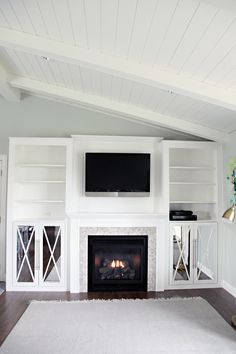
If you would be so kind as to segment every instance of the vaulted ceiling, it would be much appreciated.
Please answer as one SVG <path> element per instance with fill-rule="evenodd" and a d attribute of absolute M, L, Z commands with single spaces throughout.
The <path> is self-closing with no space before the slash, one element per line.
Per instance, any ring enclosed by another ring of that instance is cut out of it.
<path fill-rule="evenodd" d="M 163 127 L 170 128 L 201 137 L 218 141 L 226 141 L 230 132 L 236 129 L 236 2 L 231 0 L 39 0 L 0 0 L 0 94 L 7 99 L 20 101 L 21 93 L 26 92 L 32 95 L 37 95 L 83 106 L 114 114 L 118 117 L 126 117 Z"/>

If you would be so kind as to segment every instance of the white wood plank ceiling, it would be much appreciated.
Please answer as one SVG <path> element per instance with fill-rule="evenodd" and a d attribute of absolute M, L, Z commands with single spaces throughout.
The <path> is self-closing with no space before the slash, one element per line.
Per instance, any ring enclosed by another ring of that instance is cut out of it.
<path fill-rule="evenodd" d="M 0 0 L 0 93 L 7 98 L 17 98 L 21 90 L 31 93 L 63 100 L 117 113 L 117 116 L 127 115 L 142 120 L 211 139 L 225 141 L 228 133 L 236 129 L 236 8 L 230 0 L 218 1 L 188 0 Z M 50 60 L 42 58 L 47 56 Z"/>

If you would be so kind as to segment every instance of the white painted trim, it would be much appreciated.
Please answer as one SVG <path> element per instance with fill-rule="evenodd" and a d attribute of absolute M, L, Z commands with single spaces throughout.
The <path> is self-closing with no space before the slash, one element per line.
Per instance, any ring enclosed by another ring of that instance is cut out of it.
<path fill-rule="evenodd" d="M 27 292 L 31 291 L 36 292 L 67 292 L 68 290 L 68 288 L 64 286 L 64 287 L 57 286 L 53 285 L 51 287 L 47 286 L 49 287 L 35 286 L 34 288 L 31 284 L 31 288 L 26 286 L 22 286 L 16 285 L 18 286 L 8 286 L 6 290 L 9 291 L 20 292 L 22 291 Z"/>
<path fill-rule="evenodd" d="M 228 134 L 212 128 L 204 127 L 198 124 L 189 122 L 169 116 L 167 116 L 140 108 L 136 106 L 113 101 L 107 98 L 97 96 L 80 92 L 66 88 L 57 86 L 26 78 L 20 77 L 14 77 L 11 81 L 12 86 L 31 92 L 55 98 L 63 99 L 73 103 L 75 102 L 79 105 L 89 106 L 94 106 L 100 109 L 102 109 L 108 112 L 115 112 L 118 117 L 131 117 L 135 120 L 154 124 L 157 126 L 172 129 L 211 140 L 223 142 L 227 142 L 229 138 Z"/>
<path fill-rule="evenodd" d="M 226 208 L 224 208 L 224 205 L 226 198 L 224 198 L 224 193 L 225 177 L 224 173 L 225 173 L 223 166 L 224 166 L 223 155 L 223 147 L 220 143 L 217 146 L 217 166 L 216 173 L 217 171 L 216 179 L 216 183 L 218 191 L 217 190 L 218 198 L 218 205 L 217 212 L 216 216 L 218 220 L 218 282 L 220 283 L 223 278 L 224 266 L 225 244 L 226 246 L 225 239 L 225 232 L 224 227 L 222 223 L 222 217 L 223 213 Z"/>
<path fill-rule="evenodd" d="M 168 279 L 168 257 L 163 257 L 163 255 L 167 255 L 168 249 L 168 243 L 166 239 L 165 235 L 167 235 L 168 215 L 165 219 L 161 220 L 161 218 L 160 218 L 157 229 L 156 230 L 157 234 L 156 243 L 156 291 L 164 291 L 166 286 L 166 279 Z M 164 237 L 161 236 L 164 235 Z"/>
<path fill-rule="evenodd" d="M 0 233 L 1 237 L 0 242 L 0 281 L 5 281 L 6 279 L 6 205 L 7 177 L 7 156 L 5 155 L 0 155 L 0 160 L 2 163 L 2 175 L 0 179 L 1 183 L 1 200 L 0 207 L 1 205 L 0 214 L 1 218 L 0 229 Z"/>
<path fill-rule="evenodd" d="M 169 285 L 164 289 L 167 290 L 176 290 L 193 289 L 198 289 L 215 288 L 220 288 L 221 286 L 220 284 L 216 283 L 204 283 L 200 284 L 199 283 L 195 284 L 191 284 L 187 285 L 188 284 L 182 285 Z"/>
<path fill-rule="evenodd" d="M 233 296 L 236 298 L 236 287 L 233 286 L 227 282 L 223 280 L 222 283 L 222 285 L 223 289 L 224 289 L 228 292 Z"/>
<path fill-rule="evenodd" d="M 215 149 L 217 145 L 216 144 L 215 142 L 193 141 L 181 141 L 167 140 L 163 140 L 162 144 L 168 148 L 168 149 L 173 148 L 180 148 L 189 149 L 200 149 L 205 148 L 209 149 L 210 147 L 213 149 Z"/>
<path fill-rule="evenodd" d="M 0 28 L 0 45 L 29 53 L 40 56 L 47 56 L 53 59 L 72 64 L 78 65 L 126 79 L 128 79 L 165 90 L 171 90 L 180 94 L 224 107 L 230 109 L 236 110 L 236 90 L 232 89 L 225 90 L 225 89 L 215 86 L 190 78 L 185 75 L 172 73 L 163 70 L 159 70 L 146 65 L 141 64 L 115 57 L 110 55 L 100 54 L 56 41 L 50 40 L 26 33 L 4 28 Z"/>
<path fill-rule="evenodd" d="M 13 228 L 12 221 L 13 223 L 12 212 L 12 208 L 14 197 L 13 185 L 14 181 L 14 171 L 15 165 L 14 167 L 15 155 L 15 148 L 14 144 L 9 143 L 8 164 L 8 170 L 7 193 L 7 231 L 6 236 L 7 234 L 6 241 L 6 290 L 12 288 L 13 280 L 13 270 L 12 272 L 13 266 Z"/>
<path fill-rule="evenodd" d="M 124 220 L 126 220 L 132 217 L 133 218 L 137 218 L 140 220 L 149 222 L 150 218 L 163 219 L 168 220 L 169 213 L 153 213 L 149 212 L 145 213 L 142 212 L 138 213 L 123 213 L 115 212 L 107 213 L 100 212 L 102 213 L 96 212 L 90 212 L 84 213 L 86 212 L 80 213 L 74 212 L 72 213 L 68 213 L 67 216 L 71 219 L 83 218 L 83 220 L 88 220 L 88 221 L 92 218 L 101 218 L 105 219 L 113 217 L 114 219 L 121 218 Z"/>
<path fill-rule="evenodd" d="M 9 137 L 9 142 L 11 143 L 27 145 L 41 145 L 43 146 L 48 144 L 49 145 L 64 145 L 71 144 L 71 138 L 57 138 L 53 137 L 48 138 L 34 137 Z"/>
<path fill-rule="evenodd" d="M 146 143 L 155 142 L 159 142 L 163 140 L 165 138 L 157 137 L 153 137 L 133 136 L 111 136 L 105 135 L 107 136 L 101 135 L 71 135 L 72 138 L 81 141 L 87 141 L 85 142 L 92 141 L 98 141 L 115 142 L 113 141 L 122 142 L 134 143 L 137 142 L 148 142 Z"/>
<path fill-rule="evenodd" d="M 6 99 L 13 102 L 19 102 L 20 100 L 20 92 L 18 89 L 11 87 L 8 81 L 9 81 L 9 75 L 5 69 L 0 62 L 0 94 Z"/>

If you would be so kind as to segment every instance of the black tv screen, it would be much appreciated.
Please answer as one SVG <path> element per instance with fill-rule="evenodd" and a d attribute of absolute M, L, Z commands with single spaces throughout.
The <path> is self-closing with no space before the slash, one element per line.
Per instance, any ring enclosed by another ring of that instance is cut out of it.
<path fill-rule="evenodd" d="M 146 196 L 150 191 L 150 154 L 146 153 L 86 153 L 85 180 L 85 189 L 86 195 L 114 194 L 122 196 L 124 194 L 130 193 L 130 195 L 137 195 L 141 196 L 141 193 Z"/>

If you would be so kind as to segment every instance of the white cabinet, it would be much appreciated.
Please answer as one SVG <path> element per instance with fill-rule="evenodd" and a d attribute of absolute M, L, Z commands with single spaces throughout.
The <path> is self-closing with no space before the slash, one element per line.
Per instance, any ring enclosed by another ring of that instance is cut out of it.
<path fill-rule="evenodd" d="M 170 222 L 170 259 L 169 266 L 170 264 L 169 281 L 170 285 L 185 285 L 209 283 L 217 283 L 217 222 L 194 222 L 190 223 L 184 222 Z"/>
<path fill-rule="evenodd" d="M 175 211 L 192 211 L 197 217 L 197 221 L 169 221 L 169 271 L 168 288 L 179 287 L 179 288 L 190 287 L 188 288 L 206 287 L 212 283 L 212 287 L 217 284 L 218 253 L 217 248 L 217 223 L 222 200 L 221 181 L 222 176 L 220 171 L 222 152 L 219 144 L 212 142 L 172 141 L 163 141 L 163 198 L 166 212 Z"/>
<path fill-rule="evenodd" d="M 60 288 L 65 286 L 65 248 L 64 223 L 38 223 L 28 221 L 30 222 L 18 223 L 14 223 L 13 234 L 13 282 L 15 287 L 28 287 L 46 288 L 50 288 L 51 286 Z"/>

